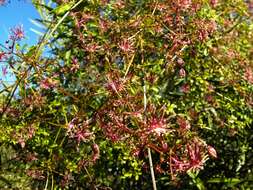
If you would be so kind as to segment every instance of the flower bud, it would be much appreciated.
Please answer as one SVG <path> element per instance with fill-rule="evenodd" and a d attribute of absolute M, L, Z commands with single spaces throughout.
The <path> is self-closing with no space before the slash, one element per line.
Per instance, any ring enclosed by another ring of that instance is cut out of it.
<path fill-rule="evenodd" d="M 95 162 L 98 158 L 99 160 L 100 153 L 99 146 L 97 144 L 93 144 L 91 148 L 92 148 L 93 153 L 92 157 L 92 161 Z"/>
<path fill-rule="evenodd" d="M 215 149 L 211 146 L 208 146 L 208 152 L 211 157 L 216 158 L 217 158 L 217 153 Z"/>
<path fill-rule="evenodd" d="M 210 0 L 210 3 L 212 7 L 216 7 L 218 3 L 218 0 Z"/>
<path fill-rule="evenodd" d="M 182 67 L 179 71 L 179 76 L 182 77 L 182 78 L 186 76 L 186 73 L 184 69 Z"/>
<path fill-rule="evenodd" d="M 180 67 L 184 66 L 185 63 L 183 59 L 181 58 L 180 57 L 177 61 L 177 63 Z"/>
<path fill-rule="evenodd" d="M 162 145 L 163 152 L 164 150 L 165 152 L 168 151 L 168 144 L 163 142 Z"/>

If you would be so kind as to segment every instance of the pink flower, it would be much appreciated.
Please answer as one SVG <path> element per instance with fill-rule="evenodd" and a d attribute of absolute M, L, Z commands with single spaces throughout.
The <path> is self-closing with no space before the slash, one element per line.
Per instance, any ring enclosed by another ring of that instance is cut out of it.
<path fill-rule="evenodd" d="M 207 24 L 207 30 L 209 34 L 210 34 L 214 33 L 217 29 L 217 23 L 213 20 L 208 23 Z"/>
<path fill-rule="evenodd" d="M 117 93 L 123 90 L 124 89 L 124 85 L 123 81 L 121 81 L 120 79 L 116 79 L 114 80 L 109 78 L 111 77 L 108 77 L 108 81 L 109 80 L 105 86 L 111 93 Z"/>
<path fill-rule="evenodd" d="M 141 151 L 139 148 L 137 148 L 132 151 L 132 155 L 135 157 L 138 157 L 140 155 Z"/>
<path fill-rule="evenodd" d="M 139 111 L 131 112 L 125 112 L 124 114 L 131 116 L 135 118 L 142 119 L 142 116 L 143 110 L 137 110 Z"/>
<path fill-rule="evenodd" d="M 210 92 L 214 92 L 215 87 L 213 85 L 209 84 L 208 87 L 208 91 Z"/>
<path fill-rule="evenodd" d="M 192 1 L 190 0 L 179 0 L 179 4 L 177 5 L 179 5 L 181 9 L 187 9 L 192 5 Z"/>
<path fill-rule="evenodd" d="M 56 81 L 50 78 L 47 78 L 43 80 L 40 82 L 40 87 L 43 89 L 49 89 L 55 87 L 57 83 Z"/>
<path fill-rule="evenodd" d="M 116 8 L 121 9 L 125 7 L 125 5 L 124 1 L 120 0 L 117 0 L 114 5 L 116 6 L 114 7 L 118 7 Z"/>
<path fill-rule="evenodd" d="M 79 68 L 80 67 L 78 63 L 78 61 L 75 57 L 73 60 L 72 58 L 72 67 L 69 69 L 73 72 L 76 72 Z"/>
<path fill-rule="evenodd" d="M 248 2 L 248 8 L 250 13 L 252 14 L 253 12 L 253 1 L 251 0 Z"/>
<path fill-rule="evenodd" d="M 166 120 L 164 119 L 152 118 L 149 124 L 149 131 L 154 133 L 158 135 L 158 136 L 162 136 L 161 135 L 166 133 L 168 131 L 167 126 Z"/>
<path fill-rule="evenodd" d="M 24 38 L 24 33 L 23 26 L 21 25 L 19 26 L 17 26 L 11 29 L 11 33 L 10 38 L 11 40 L 16 41 L 20 40 Z"/>
<path fill-rule="evenodd" d="M 77 140 L 77 141 L 79 145 L 81 141 L 85 142 L 86 141 L 93 135 L 93 133 L 86 130 L 78 129 L 80 130 L 77 130 L 74 136 Z"/>
<path fill-rule="evenodd" d="M 50 85 L 48 81 L 49 80 L 44 79 L 46 80 L 41 81 L 40 86 L 41 88 L 46 89 L 50 89 Z"/>
<path fill-rule="evenodd" d="M 38 160 L 37 155 L 36 153 L 28 153 L 26 156 L 26 161 L 29 162 L 35 161 Z"/>
<path fill-rule="evenodd" d="M 192 142 L 192 143 L 187 145 L 187 147 L 188 155 L 190 159 L 189 166 L 188 170 L 191 170 L 196 171 L 202 169 L 203 169 L 204 164 L 207 159 L 207 156 L 203 156 L 201 151 L 201 147 L 199 143 L 197 142 Z"/>
<path fill-rule="evenodd" d="M 88 128 L 88 124 L 78 124 L 78 118 L 75 117 L 70 121 L 68 125 L 67 136 L 68 136 L 77 140 L 78 146 L 81 142 L 81 141 L 85 142 L 91 138 L 93 134 L 94 133 L 90 132 Z"/>
<path fill-rule="evenodd" d="M 165 172 L 162 168 L 160 164 L 157 164 L 155 167 L 155 171 L 160 174 L 164 173 Z"/>
<path fill-rule="evenodd" d="M 27 136 L 28 139 L 31 139 L 34 135 L 36 131 L 36 130 L 33 126 L 29 126 L 31 127 L 28 127 Z"/>
<path fill-rule="evenodd" d="M 247 67 L 245 71 L 244 75 L 245 81 L 246 79 L 249 83 L 253 84 L 253 72 L 251 68 L 249 67 Z"/>
<path fill-rule="evenodd" d="M 85 26 L 86 23 L 90 20 L 94 18 L 92 15 L 83 13 L 81 18 L 78 18 L 77 20 L 77 17 L 75 17 L 75 14 L 71 14 L 76 18 L 75 20 L 76 22 L 76 27 L 78 28 L 82 28 L 80 27 Z"/>
<path fill-rule="evenodd" d="M 205 96 L 206 101 L 209 103 L 213 103 L 214 101 L 214 97 L 211 95 L 209 94 Z"/>
<path fill-rule="evenodd" d="M 209 34 L 207 30 L 205 29 L 200 29 L 198 32 L 198 37 L 200 41 L 203 41 L 207 39 Z"/>
<path fill-rule="evenodd" d="M 0 52 L 0 61 L 1 61 L 6 57 L 6 53 L 4 52 Z"/>
<path fill-rule="evenodd" d="M 124 39 L 119 45 L 119 47 L 124 53 L 133 52 L 133 43 L 131 43 L 128 39 Z"/>
<path fill-rule="evenodd" d="M 171 163 L 172 161 L 171 165 L 172 163 L 171 167 L 172 167 L 174 171 L 180 172 L 184 172 L 187 171 L 188 167 L 189 169 L 189 163 L 187 161 L 183 161 L 178 159 L 177 156 L 173 156 L 175 157 L 171 157 Z"/>
<path fill-rule="evenodd" d="M 97 44 L 87 44 L 87 45 L 85 49 L 87 51 L 91 53 L 92 53 L 96 52 L 99 47 Z"/>
<path fill-rule="evenodd" d="M 6 2 L 6 0 L 0 0 L 0 6 L 4 5 Z"/>
<path fill-rule="evenodd" d="M 157 11 L 158 10 L 162 12 L 163 11 L 167 8 L 166 4 L 162 3 L 158 3 L 157 5 L 153 5 L 157 7 Z"/>
<path fill-rule="evenodd" d="M 30 169 L 26 171 L 26 174 L 34 179 L 43 180 L 45 179 L 45 177 L 42 170 L 40 170 Z"/>
<path fill-rule="evenodd" d="M 180 87 L 180 91 L 184 93 L 189 93 L 190 91 L 190 85 L 188 84 L 184 84 Z"/>
<path fill-rule="evenodd" d="M 71 121 L 68 125 L 68 132 L 70 132 L 74 127 L 73 121 L 72 123 Z"/>
<path fill-rule="evenodd" d="M 172 157 L 171 158 L 171 164 L 172 170 L 179 172 L 196 171 L 203 169 L 204 164 L 207 160 L 208 159 L 207 155 L 205 155 L 203 151 L 204 146 L 203 142 L 202 144 L 198 139 L 196 139 L 190 143 L 189 142 L 186 146 L 186 151 L 187 149 L 186 155 L 182 156 L 182 157 L 180 160 L 176 155 Z"/>
<path fill-rule="evenodd" d="M 163 27 L 161 25 L 157 24 L 154 28 L 155 32 L 159 34 L 161 34 L 163 31 Z"/>
<path fill-rule="evenodd" d="M 109 23 L 106 21 L 102 19 L 100 19 L 99 22 L 99 27 L 102 32 L 106 32 L 109 28 Z"/>
<path fill-rule="evenodd" d="M 191 127 L 190 123 L 185 119 L 181 117 L 178 117 L 177 119 L 177 123 L 182 131 L 185 131 L 190 129 Z"/>
<path fill-rule="evenodd" d="M 71 173 L 67 172 L 65 172 L 65 174 L 63 178 L 60 183 L 60 185 L 63 189 L 65 187 L 69 184 L 69 180 L 70 181 L 72 177 Z"/>

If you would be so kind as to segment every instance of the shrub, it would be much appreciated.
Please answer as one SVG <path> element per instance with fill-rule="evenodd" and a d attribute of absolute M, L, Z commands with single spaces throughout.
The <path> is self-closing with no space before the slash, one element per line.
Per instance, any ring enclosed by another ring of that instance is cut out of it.
<path fill-rule="evenodd" d="M 252 129 L 252 97 L 253 92 L 252 41 L 251 3 L 240 0 L 234 1 L 179 0 L 171 1 L 120 1 L 54 1 L 52 5 L 33 0 L 42 18 L 40 22 L 48 28 L 37 45 L 30 47 L 21 47 L 16 43 L 23 38 L 22 29 L 18 27 L 12 30 L 12 34 L 9 40 L 10 48 L 2 51 L 1 58 L 6 60 L 16 77 L 16 83 L 10 88 L 6 87 L 2 106 L 1 143 L 15 150 L 14 171 L 23 171 L 34 180 L 33 188 L 92 189 L 110 187 L 114 189 L 151 189 L 151 183 L 147 150 L 151 150 L 158 188 L 203 189 L 251 188 L 252 177 L 251 173 Z M 50 51 L 46 55 L 43 51 Z"/>

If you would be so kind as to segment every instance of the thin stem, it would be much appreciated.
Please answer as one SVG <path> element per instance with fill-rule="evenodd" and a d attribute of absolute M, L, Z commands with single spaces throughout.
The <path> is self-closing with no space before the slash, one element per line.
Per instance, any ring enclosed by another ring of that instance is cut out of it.
<path fill-rule="evenodd" d="M 135 55 L 134 53 L 130 60 L 125 73 L 124 76 L 124 80 L 125 80 L 131 66 L 133 62 Z"/>
<path fill-rule="evenodd" d="M 54 33 L 60 25 L 70 13 L 71 11 L 72 10 L 78 6 L 79 4 L 83 2 L 83 0 L 81 0 L 79 1 L 71 7 L 69 11 L 66 12 L 63 16 L 57 23 L 50 32 L 51 33 L 46 33 L 43 40 L 40 44 L 38 48 L 37 49 L 37 53 L 35 57 L 35 59 L 37 59 L 39 55 L 40 51 L 46 44 L 50 38 Z"/>
<path fill-rule="evenodd" d="M 54 182 L 53 173 L 51 176 L 51 190 L 55 189 L 54 188 Z"/>
<path fill-rule="evenodd" d="M 13 88 L 12 92 L 9 93 L 6 99 L 7 102 L 5 106 L 0 114 L 0 117 L 1 119 L 7 110 L 11 102 L 12 98 L 13 98 L 18 87 L 21 82 L 25 77 L 27 72 L 31 69 L 31 65 L 19 80 L 18 80 Z"/>
<path fill-rule="evenodd" d="M 89 172 L 85 166 L 84 165 L 84 169 L 87 174 L 90 181 L 91 182 L 92 182 L 92 178 Z"/>
<path fill-rule="evenodd" d="M 148 155 L 150 168 L 152 181 L 153 186 L 153 190 L 157 190 L 155 177 L 154 172 L 153 164 L 152 159 L 151 151 L 149 147 L 148 148 Z M 143 89 L 144 93 L 144 110 L 145 124 L 146 122 L 146 116 L 147 100 L 146 93 L 146 89 L 145 80 L 144 83 Z"/>
<path fill-rule="evenodd" d="M 152 16 L 153 16 L 157 8 L 158 4 L 158 2 L 156 0 L 155 6 L 152 12 Z"/>
<path fill-rule="evenodd" d="M 240 24 L 244 21 L 244 19 L 238 15 L 237 15 L 235 19 L 235 20 L 238 19 L 236 23 L 230 28 L 227 30 L 223 32 L 222 36 L 225 34 L 227 34 L 231 32 Z"/>
<path fill-rule="evenodd" d="M 153 186 L 153 190 L 157 190 L 155 177 L 154 172 L 152 159 L 151 150 L 152 149 L 148 148 L 148 152 L 149 162 L 151 174 Z"/>
<path fill-rule="evenodd" d="M 47 190 L 49 178 L 49 172 L 47 172 L 47 178 L 44 190 Z"/>

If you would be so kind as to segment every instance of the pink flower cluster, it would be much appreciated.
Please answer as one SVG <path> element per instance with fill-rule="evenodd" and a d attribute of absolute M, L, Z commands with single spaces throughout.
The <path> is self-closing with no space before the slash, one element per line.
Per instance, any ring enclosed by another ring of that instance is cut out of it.
<path fill-rule="evenodd" d="M 191 171 L 195 172 L 200 170 L 203 169 L 205 161 L 206 162 L 208 158 L 208 157 L 205 150 L 207 149 L 208 154 L 212 157 L 215 158 L 217 158 L 217 154 L 215 149 L 214 148 L 210 146 L 206 146 L 206 144 L 200 141 L 196 138 L 191 142 L 186 145 L 186 148 L 185 153 L 182 154 L 185 155 L 180 157 L 182 158 L 178 158 L 178 156 L 171 156 L 170 159 L 172 170 L 172 172 L 184 172 Z"/>
<path fill-rule="evenodd" d="M 14 41 L 18 41 L 24 38 L 25 37 L 23 27 L 24 26 L 20 25 L 18 26 L 17 26 L 11 29 L 11 33 L 9 39 L 10 37 L 10 40 Z"/>

